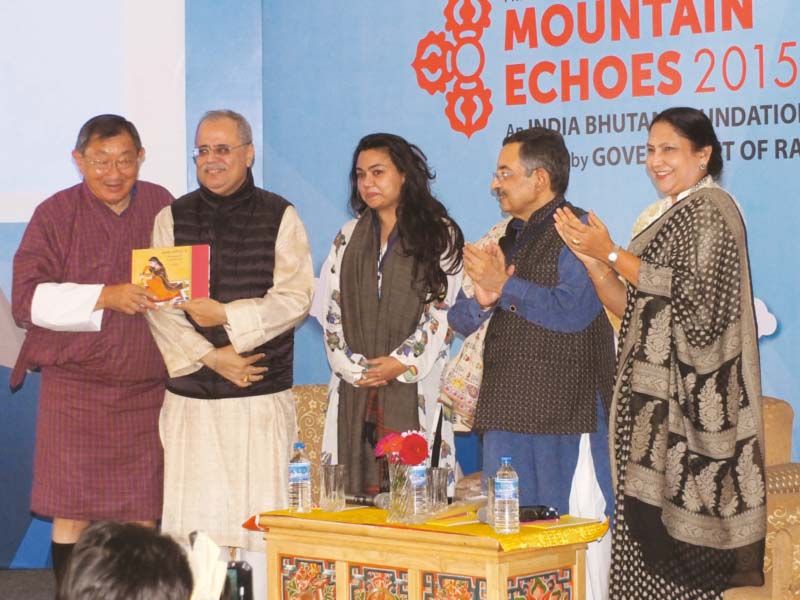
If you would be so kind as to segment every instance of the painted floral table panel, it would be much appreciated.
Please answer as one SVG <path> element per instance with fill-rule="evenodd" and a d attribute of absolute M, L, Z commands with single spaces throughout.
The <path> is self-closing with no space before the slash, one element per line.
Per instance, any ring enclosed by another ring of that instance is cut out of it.
<path fill-rule="evenodd" d="M 423 572 L 422 577 L 423 593 L 422 600 L 487 600 L 487 583 L 485 578 L 467 576 L 444 573 L 428 572 Z"/>
<path fill-rule="evenodd" d="M 408 600 L 408 571 L 403 569 L 365 565 L 349 564 L 349 599 L 354 600 Z"/>
<path fill-rule="evenodd" d="M 305 558 L 290 556 L 280 556 L 282 598 L 289 600 L 334 600 L 336 596 L 335 571 L 335 561 L 330 560 Z"/>
<path fill-rule="evenodd" d="M 529 575 L 520 575 L 508 579 L 508 600 L 573 600 L 573 582 L 572 569 L 567 567 L 548 572 Z"/>

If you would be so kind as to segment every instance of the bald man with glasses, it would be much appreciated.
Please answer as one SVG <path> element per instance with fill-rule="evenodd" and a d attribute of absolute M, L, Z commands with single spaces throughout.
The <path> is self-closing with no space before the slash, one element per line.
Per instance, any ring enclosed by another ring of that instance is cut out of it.
<path fill-rule="evenodd" d="M 206 112 L 197 127 L 193 152 L 200 188 L 180 198 L 157 217 L 153 237 L 154 246 L 211 244 L 210 298 L 193 299 L 177 307 L 161 309 L 147 315 L 170 374 L 160 423 L 165 452 L 165 501 L 162 529 L 185 544 L 191 531 L 204 530 L 218 545 L 264 553 L 262 535 L 244 530 L 241 525 L 251 514 L 288 506 L 288 464 L 297 429 L 292 392 L 294 328 L 305 318 L 310 306 L 314 278 L 308 237 L 293 205 L 281 196 L 255 186 L 251 170 L 255 157 L 250 126 L 242 115 L 225 109 Z M 262 564 L 265 556 L 248 558 L 252 564 Z"/>

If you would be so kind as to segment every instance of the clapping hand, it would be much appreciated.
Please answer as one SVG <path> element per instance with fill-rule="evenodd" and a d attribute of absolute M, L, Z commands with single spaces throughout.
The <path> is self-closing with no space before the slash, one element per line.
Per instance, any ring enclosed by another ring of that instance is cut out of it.
<path fill-rule="evenodd" d="M 512 264 L 507 269 L 505 256 L 502 250 L 497 244 L 493 243 L 481 248 L 474 244 L 466 243 L 464 249 L 464 263 L 467 274 L 473 281 L 475 285 L 475 299 L 483 306 L 493 305 L 499 298 L 506 281 L 514 274 L 515 268 Z"/>
<path fill-rule="evenodd" d="M 593 212 L 589 213 L 587 223 L 582 223 L 568 207 L 561 207 L 556 210 L 554 217 L 556 230 L 564 242 L 577 257 L 589 268 L 598 262 L 605 263 L 607 255 L 614 249 L 614 244 L 605 225 Z"/>

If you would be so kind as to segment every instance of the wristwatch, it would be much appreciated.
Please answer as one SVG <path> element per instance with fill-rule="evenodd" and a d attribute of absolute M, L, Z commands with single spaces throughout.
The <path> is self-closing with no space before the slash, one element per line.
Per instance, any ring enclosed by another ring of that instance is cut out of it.
<path fill-rule="evenodd" d="M 607 259 L 608 263 L 613 267 L 616 263 L 619 257 L 619 252 L 621 248 L 618 244 L 614 244 L 612 251 L 608 254 Z"/>

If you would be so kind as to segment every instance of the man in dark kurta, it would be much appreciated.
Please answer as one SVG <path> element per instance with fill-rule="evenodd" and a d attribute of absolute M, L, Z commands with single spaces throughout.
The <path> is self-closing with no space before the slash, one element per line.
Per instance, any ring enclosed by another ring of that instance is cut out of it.
<path fill-rule="evenodd" d="M 490 318 L 486 329 L 483 357 L 484 370 L 475 419 L 475 427 L 483 432 L 483 476 L 494 475 L 504 455 L 510 456 L 519 476 L 519 504 L 546 504 L 578 516 L 600 518 L 613 506 L 607 422 L 614 366 L 612 329 L 585 268 L 558 236 L 552 215 L 559 206 L 570 206 L 564 195 L 568 187 L 570 155 L 560 134 L 549 129 L 531 128 L 505 138 L 491 186 L 503 211 L 512 215 L 498 243 L 481 248 L 467 243 L 464 254 L 465 271 L 474 284 L 474 297 L 467 297 L 463 290 L 448 314 L 448 322 L 458 332 L 468 336 Z M 606 584 L 610 554 L 607 540 L 602 549 L 590 547 L 587 557 L 587 586 L 599 597 Z"/>
<path fill-rule="evenodd" d="M 155 214 L 173 200 L 169 192 L 160 186 L 136 180 L 144 152 L 135 126 L 117 115 L 102 115 L 89 120 L 80 131 L 73 156 L 84 178 L 83 182 L 57 193 L 37 207 L 14 258 L 12 309 L 16 322 L 28 332 L 11 378 L 12 390 L 21 387 L 27 370 L 40 368 L 42 377 L 37 428 L 32 497 L 32 512 L 53 517 L 53 561 L 57 579 L 81 531 L 93 520 L 137 521 L 152 524 L 160 517 L 162 505 L 163 455 L 158 435 L 158 415 L 164 394 L 165 368 L 142 313 L 154 307 L 144 289 L 131 283 L 131 249 L 148 247 Z"/>
<path fill-rule="evenodd" d="M 609 510 L 613 504 L 607 445 L 607 420 L 614 364 L 612 330 L 585 269 L 559 237 L 552 218 L 556 208 L 568 204 L 564 196 L 569 181 L 569 152 L 557 131 L 534 127 L 507 138 L 500 153 L 492 186 L 502 210 L 512 216 L 499 243 L 482 249 L 467 243 L 465 250 L 465 269 L 475 285 L 475 297 L 469 298 L 462 292 L 447 316 L 455 330 L 468 335 L 489 318 L 483 353 L 484 370 L 476 416 L 476 428 L 484 432 L 484 476 L 494 475 L 503 454 L 511 456 L 520 477 L 520 504 L 550 504 L 564 514 L 570 511 L 570 480 L 578 463 L 581 434 L 592 433 L 592 454 L 598 482 Z"/>

